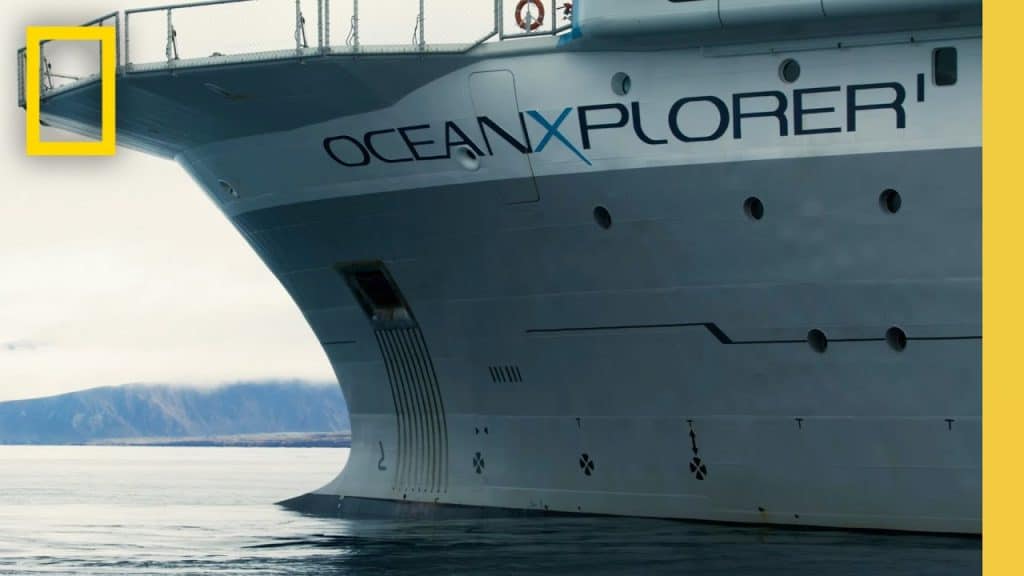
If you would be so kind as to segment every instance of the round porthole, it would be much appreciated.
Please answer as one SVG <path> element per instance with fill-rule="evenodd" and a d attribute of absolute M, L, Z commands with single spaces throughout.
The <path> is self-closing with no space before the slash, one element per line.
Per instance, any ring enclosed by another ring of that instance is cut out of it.
<path fill-rule="evenodd" d="M 217 181 L 223 193 L 230 196 L 235 199 L 239 198 L 239 194 L 232 184 L 225 180 L 221 179 Z"/>
<path fill-rule="evenodd" d="M 596 223 L 603 229 L 609 229 L 612 225 L 612 218 L 608 209 L 603 206 L 598 206 L 594 208 L 593 215 Z"/>
<path fill-rule="evenodd" d="M 452 156 L 462 167 L 468 171 L 475 171 L 479 169 L 480 165 L 480 159 L 476 152 L 467 146 L 459 146 L 452 151 Z"/>
<path fill-rule="evenodd" d="M 779 70 L 779 74 L 782 80 L 787 83 L 794 83 L 800 78 L 801 72 L 800 64 L 795 59 L 786 59 L 781 64 Z"/>
<path fill-rule="evenodd" d="M 880 194 L 879 203 L 883 211 L 891 214 L 895 214 L 901 209 L 902 203 L 901 195 L 895 190 L 891 189 L 887 189 Z"/>
<path fill-rule="evenodd" d="M 886 341 L 891 348 L 896 351 L 902 351 L 906 348 L 908 340 L 906 333 L 900 328 L 895 326 L 888 329 L 886 333 Z"/>
<path fill-rule="evenodd" d="M 619 96 L 624 96 L 629 94 L 631 90 L 631 79 L 629 75 L 620 71 L 612 77 L 612 89 L 615 94 Z"/>
<path fill-rule="evenodd" d="M 750 197 L 745 200 L 743 207 L 744 207 L 744 211 L 749 218 L 756 221 L 762 219 L 764 215 L 764 206 L 761 200 L 756 197 Z"/>
<path fill-rule="evenodd" d="M 807 341 L 810 347 L 815 351 L 819 353 L 824 353 L 828 346 L 828 341 L 827 337 L 823 331 L 817 329 L 813 329 L 808 332 Z"/>

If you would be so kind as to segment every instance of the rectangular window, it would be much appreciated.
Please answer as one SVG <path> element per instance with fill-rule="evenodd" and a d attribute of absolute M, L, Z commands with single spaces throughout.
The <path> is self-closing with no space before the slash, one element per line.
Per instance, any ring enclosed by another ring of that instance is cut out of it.
<path fill-rule="evenodd" d="M 345 278 L 356 299 L 376 327 L 391 327 L 413 323 L 412 315 L 396 284 L 382 263 L 364 263 L 346 266 L 339 266 L 339 270 Z"/>
<path fill-rule="evenodd" d="M 958 60 L 957 49 L 954 47 L 943 47 L 935 50 L 933 54 L 933 69 L 934 81 L 937 86 L 949 86 L 957 83 L 958 73 Z"/>

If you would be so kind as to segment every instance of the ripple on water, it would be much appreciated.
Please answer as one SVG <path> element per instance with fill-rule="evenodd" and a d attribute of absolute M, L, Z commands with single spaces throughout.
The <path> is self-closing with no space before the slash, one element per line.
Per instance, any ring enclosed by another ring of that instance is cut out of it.
<path fill-rule="evenodd" d="M 142 574 L 165 575 L 206 574 L 218 576 L 392 574 L 555 574 L 559 575 L 686 574 L 709 576 L 744 574 L 837 576 L 869 574 L 879 576 L 980 574 L 980 538 L 871 534 L 816 530 L 784 530 L 617 518 L 526 518 L 467 521 L 344 521 L 305 517 L 268 504 L 307 490 L 333 477 L 347 456 L 347 450 L 176 448 L 0 447 L 0 574 L 83 575 Z"/>

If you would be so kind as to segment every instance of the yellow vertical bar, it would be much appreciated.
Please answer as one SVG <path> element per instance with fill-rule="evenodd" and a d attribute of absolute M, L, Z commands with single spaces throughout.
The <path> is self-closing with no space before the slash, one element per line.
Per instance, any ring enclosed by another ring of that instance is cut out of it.
<path fill-rule="evenodd" d="M 1019 55 L 1020 51 L 1020 25 L 1024 20 L 1024 6 L 1017 1 L 989 1 L 984 4 L 983 81 L 983 482 L 983 564 L 985 576 L 1022 574 L 1020 528 L 1024 513 L 1022 497 L 1024 477 L 1020 460 L 1021 432 L 1024 425 L 1024 380 L 1021 376 L 1020 349 L 1024 336 L 1021 250 L 1024 246 L 1021 217 L 1024 212 L 1024 198 L 1019 185 L 1020 136 L 1024 131 L 1020 109 Z"/>
<path fill-rule="evenodd" d="M 39 28 L 29 27 L 26 32 L 26 84 L 25 88 L 26 108 L 26 147 L 28 155 L 34 155 L 35 144 L 40 142 L 40 55 L 42 38 Z"/>
<path fill-rule="evenodd" d="M 116 151 L 116 74 L 117 70 L 116 45 L 116 30 L 112 27 L 27 27 L 26 35 L 26 149 L 29 156 L 103 156 L 114 155 Z M 40 83 L 40 45 L 43 40 L 64 41 L 101 41 L 101 140 L 97 142 L 41 142 L 40 117 L 41 94 Z"/>
<path fill-rule="evenodd" d="M 103 27 L 105 34 L 101 40 L 102 52 L 101 72 L 102 110 L 102 127 L 101 142 L 102 146 L 101 155 L 114 155 L 116 151 L 116 96 L 117 62 L 116 54 L 117 46 L 116 29 L 109 27 Z"/>

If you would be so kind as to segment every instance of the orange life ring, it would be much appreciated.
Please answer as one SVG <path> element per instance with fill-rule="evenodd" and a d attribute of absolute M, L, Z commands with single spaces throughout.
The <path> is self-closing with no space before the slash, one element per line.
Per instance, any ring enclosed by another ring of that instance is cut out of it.
<path fill-rule="evenodd" d="M 522 29 L 526 31 L 531 32 L 541 27 L 543 24 L 546 13 L 544 5 L 540 0 L 519 0 L 515 10 L 515 16 L 517 25 Z M 529 5 L 535 6 L 538 11 L 538 17 L 528 24 L 524 18 L 524 9 Z"/>

